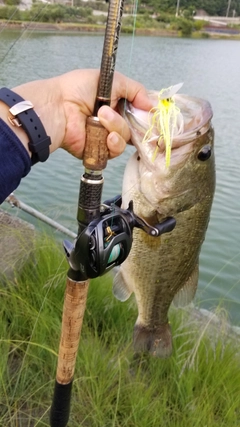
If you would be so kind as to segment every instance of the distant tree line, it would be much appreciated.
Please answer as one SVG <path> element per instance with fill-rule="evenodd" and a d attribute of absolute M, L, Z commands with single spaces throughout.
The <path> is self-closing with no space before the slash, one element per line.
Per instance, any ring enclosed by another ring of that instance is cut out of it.
<path fill-rule="evenodd" d="M 96 17 L 92 17 L 92 9 L 88 7 L 75 7 L 67 6 L 60 4 L 34 3 L 30 10 L 20 10 L 14 6 L 4 6 L 0 7 L 0 19 L 10 19 L 16 21 L 51 22 L 55 23 L 58 22 L 62 22 L 95 23 L 91 21 Z"/>
<path fill-rule="evenodd" d="M 179 0 L 179 10 L 183 11 L 187 9 L 194 11 L 201 9 L 205 10 L 209 15 L 220 16 L 226 16 L 228 5 L 228 0 Z M 162 12 L 175 13 L 177 6 L 177 0 L 139 0 L 139 4 L 141 9 L 150 8 L 156 12 Z M 229 12 L 229 16 L 232 16 L 235 10 L 236 17 L 240 15 L 240 0 L 231 0 L 231 4 Z"/>
<path fill-rule="evenodd" d="M 202 9 L 206 11 L 209 15 L 222 16 L 226 16 L 229 0 L 179 0 L 179 11 L 182 13 L 186 13 L 187 10 L 191 13 L 197 10 Z M 177 0 L 139 0 L 138 8 L 140 13 L 143 13 L 147 10 L 153 13 L 159 13 L 163 12 L 172 14 L 176 13 L 177 4 Z M 74 0 L 74 6 L 82 7 L 86 7 L 97 10 L 108 11 L 108 5 L 105 1 L 99 0 L 90 0 L 86 3 L 85 1 L 81 0 Z M 235 15 L 240 16 L 240 0 L 231 0 L 230 5 L 229 16 Z M 21 0 L 4 0 L 5 5 L 11 6 L 12 5 L 19 5 Z M 132 7 L 132 0 L 125 0 L 125 8 L 127 9 Z"/>
<path fill-rule="evenodd" d="M 122 18 L 122 31 L 131 33 L 134 26 L 138 29 L 151 29 L 172 30 L 177 31 L 184 36 L 191 36 L 192 32 L 198 31 L 201 37 L 207 37 L 208 33 L 204 33 L 204 27 L 207 23 L 202 20 L 193 20 L 194 8 L 192 4 L 196 0 L 179 0 L 179 16 L 176 18 L 176 1 L 168 0 L 144 0 L 140 0 L 141 2 L 139 6 L 137 18 L 130 14 Z M 87 3 L 82 0 L 74 0 L 74 7 L 72 6 L 55 3 L 50 4 L 39 2 L 34 2 L 30 10 L 21 10 L 13 3 L 20 0 L 5 0 L 12 4 L 0 7 L 0 19 L 15 21 L 33 21 L 55 23 L 65 22 L 66 23 L 77 23 L 91 25 L 105 25 L 107 17 L 106 14 L 93 15 L 94 4 L 97 4 L 98 10 L 106 11 L 107 7 L 106 3 L 100 1 L 96 2 L 90 1 Z M 221 4 L 224 0 L 208 0 L 208 3 Z M 126 10 L 131 8 L 130 0 L 126 0 Z M 204 4 L 204 0 L 198 0 L 198 4 Z M 159 4 L 163 7 L 159 10 Z M 174 7 L 169 6 L 174 3 Z M 156 3 L 156 10 L 154 5 Z"/>
<path fill-rule="evenodd" d="M 195 10 L 203 9 L 210 15 L 221 16 L 225 16 L 228 8 L 229 0 L 179 0 L 179 10 L 180 14 L 187 14 L 191 15 L 197 11 Z M 138 7 L 138 13 L 142 14 L 146 12 L 155 14 L 164 13 L 175 14 L 176 12 L 178 0 L 139 0 Z M 77 7 L 89 8 L 102 11 L 108 11 L 108 5 L 105 1 L 99 0 L 88 0 L 88 2 L 81 0 L 74 0 L 74 6 Z M 229 16 L 240 16 L 240 0 L 231 0 L 230 5 Z M 5 5 L 12 6 L 20 4 L 20 0 L 4 0 Z M 125 0 L 125 8 L 128 12 L 132 7 L 132 0 Z M 53 6 L 57 6 L 57 1 L 56 2 Z"/>

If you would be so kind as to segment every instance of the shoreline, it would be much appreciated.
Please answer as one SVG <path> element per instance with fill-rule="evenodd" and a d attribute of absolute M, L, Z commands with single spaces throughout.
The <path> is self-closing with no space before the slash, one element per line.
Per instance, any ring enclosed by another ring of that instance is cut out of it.
<path fill-rule="evenodd" d="M 105 34 L 105 26 L 73 23 L 47 23 L 39 22 L 17 21 L 12 21 L 0 20 L 0 30 L 6 29 L 11 30 L 28 30 L 39 32 L 46 32 L 53 33 L 51 32 L 68 33 L 83 33 L 101 34 Z M 179 32 L 175 30 L 143 28 L 139 28 L 135 29 L 135 36 L 147 36 L 152 37 L 156 36 L 169 37 L 182 37 Z M 240 40 L 240 34 L 235 35 L 230 33 L 201 31 L 203 32 L 193 32 L 189 38 L 204 38 L 219 39 Z M 132 34 L 132 30 L 127 27 L 122 27 L 122 34 Z"/>
<path fill-rule="evenodd" d="M 17 30 L 28 29 L 32 31 L 41 31 L 54 32 L 52 31 L 61 32 L 70 32 L 93 33 L 100 33 L 104 34 L 106 26 L 100 25 L 95 25 L 72 23 L 47 23 L 39 22 L 17 21 L 9 21 L 0 20 L 0 29 L 6 28 L 7 29 L 15 29 Z M 157 36 L 161 35 L 170 36 L 178 36 L 178 32 L 173 30 L 167 30 L 145 29 L 136 29 L 135 32 L 136 35 L 153 35 Z M 131 34 L 130 28 L 122 27 L 122 34 Z"/>

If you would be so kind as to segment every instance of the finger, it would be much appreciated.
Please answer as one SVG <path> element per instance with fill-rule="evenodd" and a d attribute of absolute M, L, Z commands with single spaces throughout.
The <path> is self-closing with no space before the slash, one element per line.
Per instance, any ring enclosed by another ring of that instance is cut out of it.
<path fill-rule="evenodd" d="M 129 141 L 130 137 L 130 131 L 128 126 L 126 122 L 119 114 L 109 107 L 107 106 L 103 106 L 99 109 L 98 113 L 98 117 L 101 123 L 109 132 L 113 132 L 117 133 L 127 142 Z"/>
<path fill-rule="evenodd" d="M 113 107 L 117 105 L 119 98 L 123 98 L 127 99 L 137 108 L 142 109 L 146 111 L 150 110 L 153 106 L 153 102 L 149 97 L 146 88 L 140 83 L 127 77 L 120 73 L 115 72 L 114 78 L 113 93 L 112 99 Z"/>
<path fill-rule="evenodd" d="M 115 132 L 111 132 L 108 136 L 107 140 L 107 144 L 109 152 L 109 159 L 114 158 L 122 154 L 125 149 L 126 145 L 126 141 L 117 133 Z"/>

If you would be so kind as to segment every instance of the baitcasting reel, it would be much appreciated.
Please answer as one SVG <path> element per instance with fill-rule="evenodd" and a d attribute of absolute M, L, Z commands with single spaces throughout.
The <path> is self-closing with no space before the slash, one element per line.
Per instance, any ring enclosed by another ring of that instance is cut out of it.
<path fill-rule="evenodd" d="M 151 236 L 157 237 L 164 233 L 172 231 L 176 224 L 176 220 L 172 217 L 168 217 L 161 223 L 151 226 L 144 220 L 136 215 L 133 211 L 133 203 L 131 200 L 126 210 L 120 208 L 121 204 L 121 195 L 106 201 L 101 207 L 100 217 L 90 222 L 78 236 L 75 245 L 68 241 L 64 240 L 64 247 L 67 258 L 71 268 L 76 271 L 80 271 L 83 277 L 88 278 L 95 278 L 102 275 L 114 267 L 122 263 L 127 257 L 130 251 L 132 244 L 132 231 L 134 227 L 140 228 Z"/>

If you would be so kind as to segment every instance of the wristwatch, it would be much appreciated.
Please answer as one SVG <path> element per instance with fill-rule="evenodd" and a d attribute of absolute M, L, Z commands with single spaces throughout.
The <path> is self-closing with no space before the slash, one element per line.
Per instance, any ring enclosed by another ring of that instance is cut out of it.
<path fill-rule="evenodd" d="M 51 143 L 51 139 L 47 135 L 43 125 L 40 119 L 36 113 L 33 109 L 34 108 L 33 104 L 29 101 L 24 100 L 23 98 L 14 92 L 9 89 L 4 87 L 0 89 L 0 100 L 6 104 L 10 107 L 9 112 L 10 114 L 8 118 L 11 124 L 14 126 L 22 127 L 28 136 L 29 138 L 29 149 L 32 153 L 31 162 L 33 166 L 35 164 L 39 161 L 44 162 L 48 159 L 49 155 L 49 147 Z"/>

